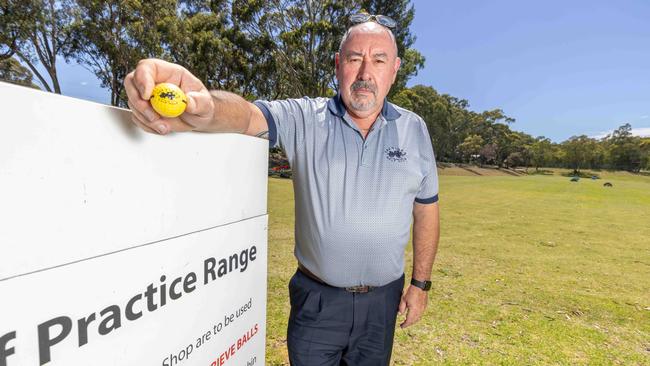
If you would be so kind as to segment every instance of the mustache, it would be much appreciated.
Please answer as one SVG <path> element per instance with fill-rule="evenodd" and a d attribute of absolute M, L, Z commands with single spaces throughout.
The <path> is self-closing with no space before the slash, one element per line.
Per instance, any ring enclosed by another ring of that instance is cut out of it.
<path fill-rule="evenodd" d="M 357 80 L 359 81 L 355 81 L 351 86 L 351 89 L 353 92 L 359 89 L 365 89 L 369 90 L 374 94 L 378 93 L 377 92 L 377 86 L 372 83 L 368 81 L 361 80 Z"/>

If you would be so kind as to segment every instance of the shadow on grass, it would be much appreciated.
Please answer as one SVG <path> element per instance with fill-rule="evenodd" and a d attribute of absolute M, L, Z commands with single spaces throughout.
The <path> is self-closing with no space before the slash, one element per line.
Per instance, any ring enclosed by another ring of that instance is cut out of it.
<path fill-rule="evenodd" d="M 589 172 L 580 171 L 578 172 L 565 172 L 561 173 L 562 176 L 567 177 L 577 177 L 575 176 L 582 178 L 591 178 L 596 177 L 596 179 L 600 179 L 600 175 Z"/>
<path fill-rule="evenodd" d="M 538 169 L 540 170 L 535 170 L 529 171 L 528 175 L 554 175 L 554 173 L 552 170 L 546 169 Z"/>
<path fill-rule="evenodd" d="M 467 171 L 479 176 L 483 176 L 482 175 L 481 173 L 474 170 L 468 167 L 463 165 L 459 165 L 460 168 Z"/>
<path fill-rule="evenodd" d="M 519 172 L 506 168 L 499 168 L 498 170 L 506 174 L 513 176 L 520 176 L 527 173 L 523 172 Z"/>

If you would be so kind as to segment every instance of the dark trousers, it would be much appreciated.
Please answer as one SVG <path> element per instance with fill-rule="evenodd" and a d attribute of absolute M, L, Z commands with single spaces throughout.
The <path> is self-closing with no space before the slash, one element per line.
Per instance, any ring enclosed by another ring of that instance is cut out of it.
<path fill-rule="evenodd" d="M 404 275 L 395 281 L 366 293 L 352 293 L 340 288 L 330 286 L 320 283 L 297 270 L 289 282 L 289 289 L 291 308 L 287 334 L 287 339 L 290 362 L 292 366 L 345 365 L 353 366 L 370 365 L 374 366 L 389 365 L 392 349 L 396 318 L 404 284 Z"/>

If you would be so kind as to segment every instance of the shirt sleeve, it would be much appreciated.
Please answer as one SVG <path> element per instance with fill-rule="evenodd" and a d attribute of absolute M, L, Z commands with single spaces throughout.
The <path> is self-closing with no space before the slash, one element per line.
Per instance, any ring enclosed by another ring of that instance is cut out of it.
<path fill-rule="evenodd" d="M 267 122 L 269 130 L 269 147 L 272 148 L 278 146 L 282 148 L 290 161 L 292 161 L 301 136 L 304 136 L 305 116 L 310 114 L 309 109 L 311 105 L 309 98 L 304 98 L 300 99 L 291 99 L 271 101 L 264 101 L 260 100 L 253 102 L 262 112 Z"/>
<path fill-rule="evenodd" d="M 439 185 L 436 161 L 432 145 L 432 142 L 425 123 L 421 119 L 422 140 L 420 140 L 423 169 L 426 173 L 421 183 L 417 194 L 416 195 L 415 202 L 422 204 L 430 204 L 438 201 Z"/>

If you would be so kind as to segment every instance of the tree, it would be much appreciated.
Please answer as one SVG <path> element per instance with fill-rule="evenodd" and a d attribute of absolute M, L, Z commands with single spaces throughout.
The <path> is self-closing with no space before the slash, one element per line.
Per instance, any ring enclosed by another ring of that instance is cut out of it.
<path fill-rule="evenodd" d="M 449 106 L 446 99 L 441 96 L 430 86 L 417 85 L 411 88 L 404 88 L 392 99 L 395 103 L 418 114 L 424 120 L 430 134 L 435 154 L 438 160 L 448 160 L 455 147 L 451 143 L 451 115 L 448 109 L 453 108 Z"/>
<path fill-rule="evenodd" d="M 70 0 L 1 0 L 0 5 L 0 28 L 2 32 L 0 39 L 0 59 L 14 56 L 30 69 L 40 84 L 48 91 L 61 94 L 61 89 L 56 66 L 57 56 L 61 55 L 68 42 L 67 27 L 71 19 L 72 4 Z M 41 65 L 47 74 L 48 78 L 38 69 L 37 65 Z"/>
<path fill-rule="evenodd" d="M 411 48 L 415 38 L 409 30 L 414 14 L 413 6 L 407 1 L 371 1 L 359 0 L 353 1 L 331 0 L 275 0 L 266 2 L 254 0 L 232 1 L 232 14 L 231 19 L 234 31 L 242 36 L 239 40 L 256 41 L 249 43 L 245 49 L 250 50 L 249 55 L 242 55 L 242 59 L 252 59 L 258 66 L 246 81 L 254 85 L 254 90 L 259 97 L 278 98 L 308 96 L 332 96 L 337 90 L 334 69 L 334 55 L 338 50 L 341 38 L 350 24 L 349 15 L 365 10 L 370 13 L 391 16 L 398 24 L 394 31 L 398 48 L 398 52 L 402 59 L 402 65 L 395 83 L 391 89 L 389 96 L 391 98 L 402 90 L 408 81 L 424 64 L 424 57 L 416 50 Z M 242 44 L 238 41 L 231 41 L 236 45 Z"/>
<path fill-rule="evenodd" d="M 3 60 L 12 57 L 15 53 L 20 33 L 22 23 L 27 19 L 23 16 L 24 12 L 17 10 L 15 1 L 0 0 L 0 60 Z"/>
<path fill-rule="evenodd" d="M 31 71 L 23 66 L 14 58 L 8 58 L 0 61 L 0 80 L 6 81 L 14 84 L 26 86 L 38 89 L 40 89 L 37 85 L 33 83 L 33 75 Z"/>
<path fill-rule="evenodd" d="M 539 171 L 539 167 L 544 166 L 552 162 L 553 157 L 553 153 L 552 142 L 547 138 L 540 136 L 534 142 L 531 147 L 531 161 L 534 166 L 536 171 Z"/>
<path fill-rule="evenodd" d="M 511 135 L 512 139 L 511 145 L 509 148 L 510 152 L 507 159 L 511 162 L 515 162 L 515 164 L 507 164 L 510 166 L 524 166 L 528 168 L 531 162 L 532 158 L 532 146 L 535 142 L 534 138 L 531 136 L 522 132 L 517 131 L 513 131 Z"/>
<path fill-rule="evenodd" d="M 481 162 L 485 164 L 494 163 L 497 155 L 496 154 L 496 147 L 492 144 L 486 144 L 480 149 L 479 153 L 481 157 Z"/>
<path fill-rule="evenodd" d="M 95 74 L 101 82 L 102 87 L 109 88 L 111 92 L 111 105 L 126 106 L 126 100 L 123 88 L 123 81 L 127 73 L 134 69 L 138 60 L 147 57 L 159 57 L 164 55 L 164 49 L 160 44 L 162 37 L 159 33 L 164 27 L 169 28 L 176 18 L 176 2 L 171 0 L 134 1 L 113 0 L 109 1 L 89 0 L 76 0 L 74 20 L 69 32 L 71 39 L 70 45 L 66 50 L 66 58 L 74 59 Z"/>
<path fill-rule="evenodd" d="M 638 172 L 644 164 L 644 154 L 641 148 L 641 138 L 632 135 L 632 128 L 629 123 L 621 126 L 610 135 L 605 138 L 605 142 L 608 148 L 609 161 L 612 168 L 626 170 L 633 172 Z"/>
<path fill-rule="evenodd" d="M 239 60 L 233 44 L 226 36 L 230 28 L 228 15 L 229 11 L 225 1 L 203 2 L 186 1 L 181 3 L 182 10 L 172 27 L 165 32 L 165 39 L 169 46 L 169 56 L 172 62 L 177 63 L 185 67 L 196 76 L 210 89 L 218 89 L 234 91 L 238 91 L 240 81 L 243 76 L 243 70 L 232 66 L 233 60 Z"/>
<path fill-rule="evenodd" d="M 588 166 L 588 162 L 591 160 L 595 145 L 597 145 L 597 141 L 584 135 L 579 136 L 573 136 L 562 144 L 564 152 L 564 157 L 566 165 L 573 170 L 573 174 L 579 174 L 580 169 Z"/>
<path fill-rule="evenodd" d="M 601 142 L 595 141 L 591 145 L 593 149 L 589 155 L 588 166 L 592 169 L 599 169 L 603 167 L 605 163 L 606 155 L 606 150 L 604 144 Z"/>
<path fill-rule="evenodd" d="M 488 125 L 487 130 L 487 136 L 486 140 L 496 148 L 496 156 L 495 160 L 499 168 L 502 167 L 505 161 L 512 151 L 511 145 L 513 141 L 513 133 L 507 125 L 500 123 L 495 123 L 491 121 L 491 117 L 487 117 L 484 123 Z M 501 112 L 497 110 L 498 111 L 483 112 L 484 119 L 486 113 L 490 113 L 501 114 Z M 507 118 L 504 114 L 503 118 Z"/>
<path fill-rule="evenodd" d="M 259 53 L 266 57 L 261 59 L 273 68 L 264 67 L 265 75 L 264 79 L 253 79 L 257 83 L 256 90 L 266 92 L 275 91 L 274 95 L 260 95 L 265 97 L 279 98 L 309 96 L 332 96 L 336 87 L 334 76 L 334 53 L 338 50 L 339 42 L 345 31 L 349 15 L 358 11 L 357 3 L 338 0 L 325 1 L 274 0 L 266 2 L 234 1 L 233 5 L 242 3 L 249 4 L 248 11 L 243 14 L 238 10 L 233 12 L 238 20 L 237 26 L 248 39 L 261 39 L 268 47 Z M 268 87 L 269 81 L 274 87 Z"/>
<path fill-rule="evenodd" d="M 473 155 L 480 154 L 479 163 L 496 162 L 500 167 L 512 152 L 518 151 L 526 164 L 530 160 L 529 146 L 533 141 L 533 137 L 519 132 L 515 133 L 507 126 L 515 120 L 507 116 L 499 109 L 477 113 L 469 110 L 469 103 L 465 100 L 445 94 L 440 95 L 430 86 L 417 85 L 411 88 L 404 88 L 392 99 L 395 103 L 418 114 L 424 119 L 432 139 L 435 154 L 439 161 L 467 161 L 469 148 Z M 474 136 L 479 136 L 483 140 L 477 150 L 473 142 L 478 140 Z"/>
<path fill-rule="evenodd" d="M 641 150 L 643 154 L 641 169 L 643 169 L 650 170 L 650 137 L 645 137 L 647 138 L 642 138 L 639 145 Z"/>
<path fill-rule="evenodd" d="M 510 154 L 509 154 L 507 158 L 505 159 L 505 163 L 507 167 L 514 167 L 521 166 L 525 164 L 525 161 L 523 156 L 521 152 L 514 152 Z"/>
<path fill-rule="evenodd" d="M 463 155 L 466 161 L 471 162 L 472 158 L 478 155 L 484 143 L 484 141 L 482 137 L 478 135 L 470 135 L 459 145 L 459 149 Z"/>

